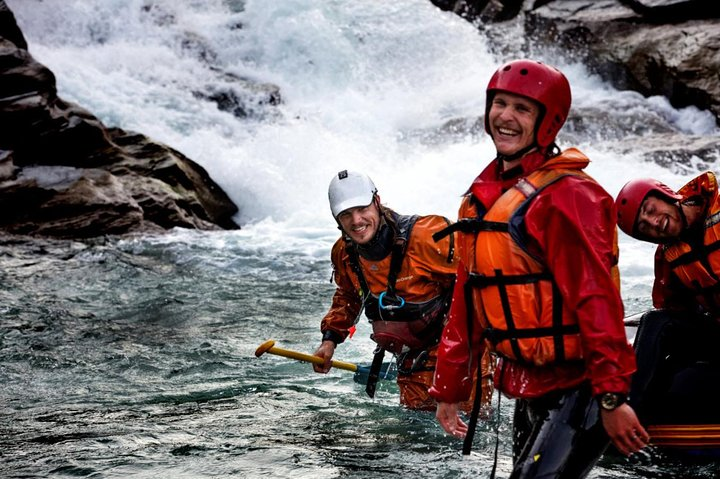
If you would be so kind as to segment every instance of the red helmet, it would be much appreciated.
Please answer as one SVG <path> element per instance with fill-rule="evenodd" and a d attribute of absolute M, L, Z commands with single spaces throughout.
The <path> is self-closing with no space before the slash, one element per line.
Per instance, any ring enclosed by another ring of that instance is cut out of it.
<path fill-rule="evenodd" d="M 537 144 L 541 147 L 545 147 L 551 144 L 567 118 L 571 102 L 571 92 L 569 82 L 562 72 L 553 67 L 534 60 L 514 60 L 500 67 L 491 78 L 487 87 L 487 93 L 485 119 L 485 129 L 491 135 L 488 115 L 494 94 L 498 91 L 506 92 L 523 96 L 533 100 L 540 104 L 543 110 L 540 115 L 535 134 Z"/>
<path fill-rule="evenodd" d="M 651 192 L 671 202 L 681 200 L 683 197 L 661 182 L 654 179 L 646 178 L 632 180 L 624 185 L 617 197 L 616 201 L 618 225 L 622 231 L 629 235 L 639 239 L 643 239 L 636 230 L 636 224 L 642 203 Z"/>

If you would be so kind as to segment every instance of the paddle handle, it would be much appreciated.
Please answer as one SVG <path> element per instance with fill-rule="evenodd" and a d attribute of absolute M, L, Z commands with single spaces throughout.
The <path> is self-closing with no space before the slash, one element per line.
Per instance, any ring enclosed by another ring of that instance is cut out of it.
<path fill-rule="evenodd" d="M 323 364 L 324 360 L 320 357 L 296 351 L 281 348 L 274 346 L 274 341 L 270 340 L 261 345 L 254 354 L 258 357 L 266 352 L 296 360 L 318 364 Z M 332 360 L 331 363 L 334 368 L 342 369 L 355 372 L 358 368 L 356 364 L 336 360 Z"/>

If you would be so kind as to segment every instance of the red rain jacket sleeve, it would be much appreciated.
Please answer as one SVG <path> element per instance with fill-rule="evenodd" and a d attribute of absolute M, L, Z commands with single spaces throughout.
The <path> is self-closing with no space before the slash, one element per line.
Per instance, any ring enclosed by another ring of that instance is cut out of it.
<path fill-rule="evenodd" d="M 465 401 L 470 397 L 473 380 L 471 373 L 474 360 L 468 341 L 468 321 L 464 286 L 467 280 L 467 272 L 461 260 L 458 265 L 457 279 L 454 288 L 451 305 L 438 349 L 438 358 L 434 376 L 433 385 L 429 390 L 429 394 L 438 401 L 452 403 Z"/>
<path fill-rule="evenodd" d="M 469 322 L 465 291 L 468 274 L 467 267 L 461 258 L 458 267 L 451 305 L 438 349 L 438 358 L 433 383 L 428 393 L 438 401 L 451 403 L 464 401 L 471 397 L 474 378 L 472 376 L 476 364 L 480 362 L 486 347 L 482 338 L 482 328 L 477 318 L 473 318 L 473 338 L 469 339 Z M 460 232 L 457 243 L 458 257 L 463 258 L 472 257 L 474 249 L 474 235 Z M 477 211 L 470 201 L 470 196 L 465 196 L 459 211 L 459 218 L 471 218 L 477 216 Z M 492 365 L 488 362 L 482 363 L 483 375 L 491 374 Z"/>
<path fill-rule="evenodd" d="M 636 367 L 634 353 L 625 333 L 621 296 L 611 276 L 611 268 L 618 261 L 613 250 L 616 232 L 616 214 L 613 200 L 601 186 L 593 181 L 577 177 L 570 177 L 549 186 L 539 195 L 528 210 L 525 221 L 528 234 L 535 241 L 561 292 L 564 306 L 577 316 L 585 359 L 587 377 L 590 381 L 594 395 L 606 392 L 628 393 L 631 377 Z"/>

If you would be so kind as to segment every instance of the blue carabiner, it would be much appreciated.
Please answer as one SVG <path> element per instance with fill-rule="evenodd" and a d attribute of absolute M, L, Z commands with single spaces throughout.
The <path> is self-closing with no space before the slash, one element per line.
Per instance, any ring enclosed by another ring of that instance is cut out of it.
<path fill-rule="evenodd" d="M 400 309 L 401 308 L 405 305 L 405 301 L 402 297 L 396 296 L 400 301 L 400 305 L 387 305 L 383 304 L 383 299 L 387 293 L 384 291 L 379 295 L 378 299 L 379 305 L 381 309 L 388 310 Z"/>

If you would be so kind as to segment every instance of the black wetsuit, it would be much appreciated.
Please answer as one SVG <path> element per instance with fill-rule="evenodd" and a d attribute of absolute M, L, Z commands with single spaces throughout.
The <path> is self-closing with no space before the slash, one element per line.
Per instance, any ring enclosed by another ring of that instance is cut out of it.
<path fill-rule="evenodd" d="M 554 392 L 537 399 L 527 400 L 523 399 L 517 400 L 514 414 L 513 461 L 515 465 L 511 478 L 555 478 L 578 479 L 586 476 L 610 443 L 601 421 L 598 402 L 592 397 L 589 383 L 579 388 Z M 542 455 L 542 461 L 537 461 Z"/>

